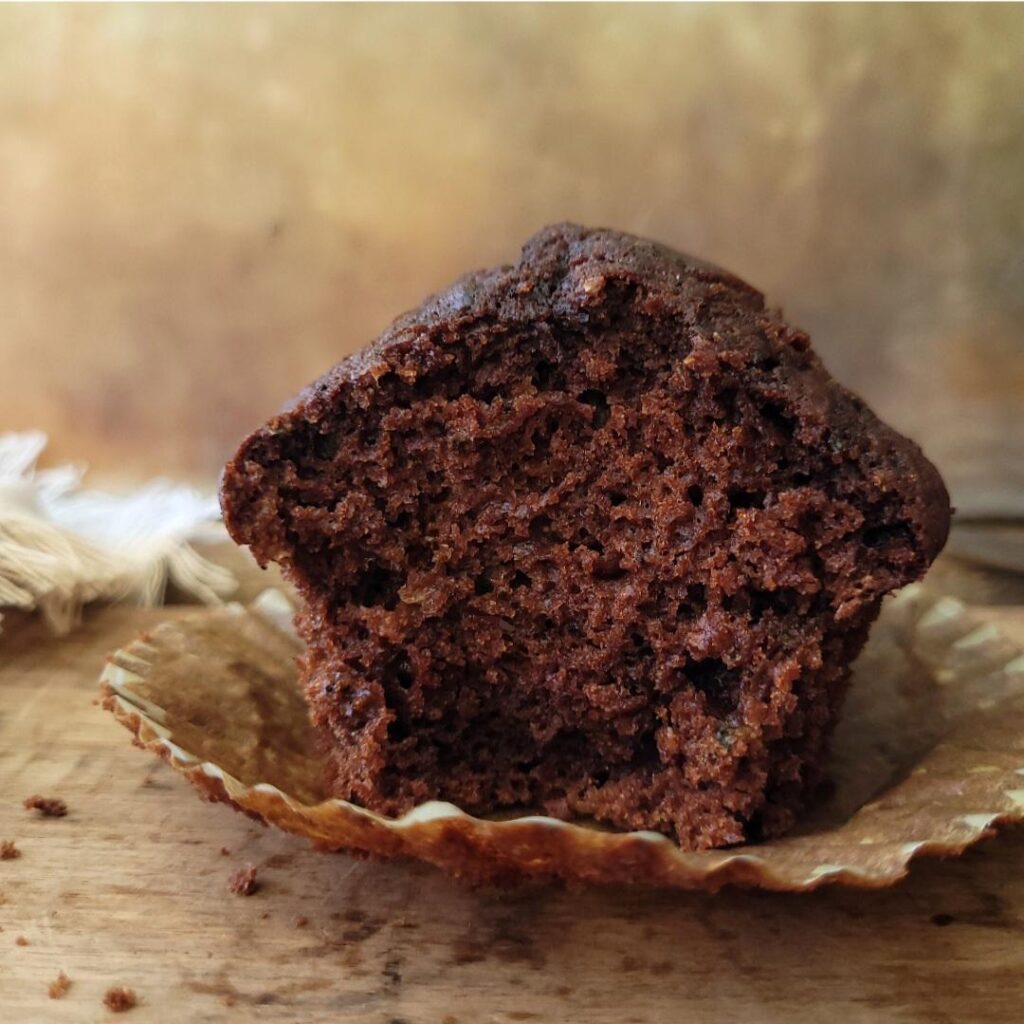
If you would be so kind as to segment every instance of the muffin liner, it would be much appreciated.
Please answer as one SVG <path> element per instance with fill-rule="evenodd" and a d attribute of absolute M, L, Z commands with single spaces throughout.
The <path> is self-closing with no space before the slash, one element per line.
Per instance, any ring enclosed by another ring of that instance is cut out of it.
<path fill-rule="evenodd" d="M 634 883 L 700 889 L 736 885 L 797 892 L 832 883 L 864 888 L 889 886 L 906 875 L 911 859 L 927 855 L 956 855 L 1001 824 L 1024 819 L 1024 655 L 991 625 L 975 618 L 958 602 L 915 584 L 887 602 L 856 667 L 829 765 L 835 791 L 784 838 L 727 849 L 687 852 L 656 832 L 615 832 L 592 825 L 532 815 L 494 819 L 474 818 L 448 803 L 431 801 L 394 820 L 325 795 L 323 771 L 296 678 L 295 656 L 302 648 L 290 625 L 292 606 L 281 591 L 268 591 L 252 605 L 203 610 L 162 625 L 113 654 L 101 678 L 105 705 L 134 735 L 134 742 L 161 756 L 190 780 L 208 800 L 226 802 L 255 818 L 308 839 L 321 850 L 419 858 L 472 881 L 513 882 L 533 875 L 596 883 Z"/>

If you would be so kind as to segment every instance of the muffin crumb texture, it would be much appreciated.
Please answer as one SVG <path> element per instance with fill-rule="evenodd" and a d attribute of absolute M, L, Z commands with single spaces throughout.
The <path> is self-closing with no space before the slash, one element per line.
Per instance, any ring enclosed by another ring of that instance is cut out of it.
<path fill-rule="evenodd" d="M 787 829 L 822 779 L 823 761 L 854 659 L 886 594 L 921 576 L 945 542 L 949 499 L 938 474 L 916 446 L 880 422 L 862 401 L 829 378 L 805 333 L 786 324 L 757 291 L 725 271 L 632 236 L 559 224 L 528 241 L 518 264 L 469 275 L 397 321 L 374 345 L 341 363 L 243 444 L 223 476 L 222 504 L 229 531 L 262 562 L 279 561 L 304 598 L 302 680 L 338 796 L 392 816 L 437 797 L 478 815 L 516 807 L 667 834 L 685 848 L 717 847 L 777 835 Z"/>
<path fill-rule="evenodd" d="M 248 896 L 254 894 L 259 888 L 257 867 L 250 865 L 234 872 L 229 876 L 228 883 L 229 890 L 236 895 Z"/>
<path fill-rule="evenodd" d="M 23 803 L 26 810 L 38 810 L 43 817 L 62 817 L 67 815 L 68 811 L 66 803 L 59 798 L 45 797 L 38 795 L 34 795 L 25 799 Z"/>
<path fill-rule="evenodd" d="M 51 982 L 48 988 L 49 999 L 59 999 L 64 997 L 71 988 L 72 983 L 68 976 L 61 970 L 55 980 Z"/>
<path fill-rule="evenodd" d="M 121 1013 L 129 1011 L 137 1005 L 137 997 L 132 989 L 121 986 L 113 986 L 106 992 L 103 1001 L 105 1007 L 112 1012 Z"/>

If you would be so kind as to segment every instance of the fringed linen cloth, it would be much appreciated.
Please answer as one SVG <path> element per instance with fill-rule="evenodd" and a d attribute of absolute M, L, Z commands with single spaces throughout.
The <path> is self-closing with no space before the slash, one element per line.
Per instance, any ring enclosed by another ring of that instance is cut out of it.
<path fill-rule="evenodd" d="M 38 609 L 54 632 L 63 635 L 79 622 L 84 604 L 100 599 L 150 605 L 162 603 L 168 581 L 206 604 L 217 605 L 237 587 L 233 574 L 198 555 L 189 541 L 224 537 L 215 498 L 187 487 L 158 480 L 123 496 L 81 489 L 82 469 L 71 465 L 39 471 L 36 464 L 47 442 L 44 433 L 0 433 L 0 616 L 3 608 Z"/>

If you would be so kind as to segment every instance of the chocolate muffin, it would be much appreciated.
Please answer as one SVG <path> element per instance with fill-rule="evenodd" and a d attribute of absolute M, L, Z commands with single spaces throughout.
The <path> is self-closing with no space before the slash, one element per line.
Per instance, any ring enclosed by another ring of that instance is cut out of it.
<path fill-rule="evenodd" d="M 688 848 L 715 847 L 780 834 L 815 790 L 853 660 L 886 594 L 921 576 L 946 541 L 950 511 L 944 483 L 916 446 L 880 422 L 861 400 L 830 379 L 804 332 L 787 325 L 757 290 L 721 269 L 626 234 L 559 224 L 530 239 L 516 265 L 471 274 L 395 322 L 371 347 L 343 361 L 244 442 L 224 473 L 221 496 L 227 529 L 262 562 L 278 561 L 306 602 L 297 624 L 307 646 L 301 675 L 337 796 L 392 816 L 437 797 L 478 815 L 517 807 L 662 832 Z"/>

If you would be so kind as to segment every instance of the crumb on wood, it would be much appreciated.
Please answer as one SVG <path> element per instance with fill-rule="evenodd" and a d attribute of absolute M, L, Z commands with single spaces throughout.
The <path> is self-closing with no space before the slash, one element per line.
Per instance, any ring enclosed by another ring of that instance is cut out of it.
<path fill-rule="evenodd" d="M 229 993 L 221 996 L 221 1001 L 225 1006 L 229 1007 L 233 1007 L 236 1002 L 236 998 L 233 994 Z"/>
<path fill-rule="evenodd" d="M 308 925 L 309 921 L 308 917 L 304 915 L 300 915 L 295 918 L 294 923 L 295 928 L 304 928 Z"/>
<path fill-rule="evenodd" d="M 228 885 L 230 891 L 238 895 L 247 896 L 251 895 L 257 891 L 260 885 L 257 879 L 257 868 L 251 864 L 246 867 L 238 869 L 229 876 Z"/>
<path fill-rule="evenodd" d="M 223 856 L 230 856 L 230 851 L 227 847 L 223 846 L 220 849 L 220 854 Z"/>
<path fill-rule="evenodd" d="M 21 853 L 13 840 L 5 840 L 0 843 L 0 859 L 5 860 L 10 860 L 15 859 L 21 856 Z"/>
<path fill-rule="evenodd" d="M 18 935 L 15 940 L 16 945 L 25 947 L 29 945 L 29 940 L 23 935 Z"/>
<path fill-rule="evenodd" d="M 50 983 L 48 991 L 50 999 L 61 999 L 71 988 L 72 982 L 64 972 L 60 971 L 56 979 Z"/>
<path fill-rule="evenodd" d="M 67 805 L 62 799 L 32 795 L 24 800 L 24 807 L 29 810 L 38 810 L 44 817 L 64 817 L 67 813 Z"/>
<path fill-rule="evenodd" d="M 133 990 L 122 986 L 112 986 L 106 993 L 103 1000 L 104 1005 L 111 1011 L 117 1013 L 126 1012 L 137 1006 L 137 998 Z"/>

